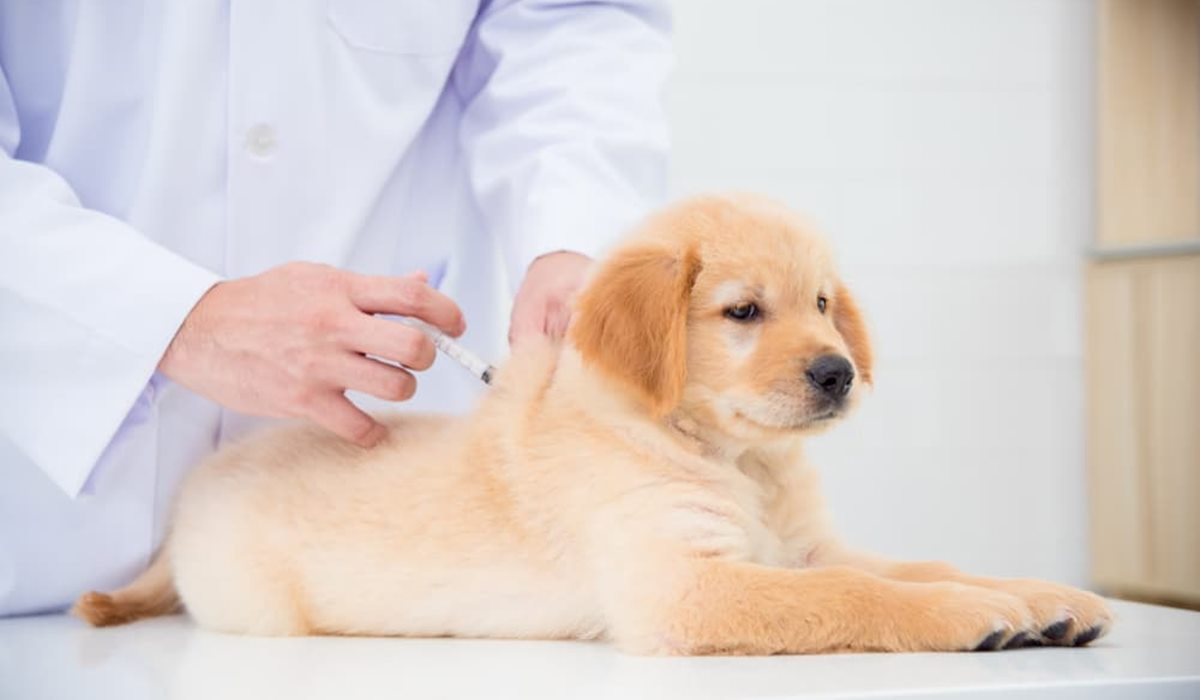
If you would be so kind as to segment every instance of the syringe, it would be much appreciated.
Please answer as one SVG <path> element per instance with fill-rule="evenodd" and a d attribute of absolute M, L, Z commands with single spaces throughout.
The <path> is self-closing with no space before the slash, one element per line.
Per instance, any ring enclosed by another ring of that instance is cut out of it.
<path fill-rule="evenodd" d="M 435 327 L 421 320 L 410 317 L 398 317 L 397 320 L 404 324 L 422 331 L 430 338 L 438 349 L 456 361 L 485 383 L 490 384 L 494 371 L 493 367 L 476 355 L 463 347 L 456 341 Z"/>

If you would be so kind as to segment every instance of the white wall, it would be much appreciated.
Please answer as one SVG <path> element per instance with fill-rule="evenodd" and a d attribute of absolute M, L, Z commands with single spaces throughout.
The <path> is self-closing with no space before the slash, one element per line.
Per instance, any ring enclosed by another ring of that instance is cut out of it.
<path fill-rule="evenodd" d="M 673 194 L 732 188 L 765 192 L 811 215 L 831 237 L 843 270 L 871 318 L 879 356 L 875 391 L 855 417 L 812 445 L 812 456 L 821 466 L 835 519 L 850 540 L 900 558 L 944 558 L 981 573 L 1041 576 L 1079 584 L 1087 582 L 1081 335 L 1081 258 L 1092 224 L 1092 6 L 1072 0 L 836 0 L 674 0 L 678 68 L 668 99 L 674 133 Z"/>

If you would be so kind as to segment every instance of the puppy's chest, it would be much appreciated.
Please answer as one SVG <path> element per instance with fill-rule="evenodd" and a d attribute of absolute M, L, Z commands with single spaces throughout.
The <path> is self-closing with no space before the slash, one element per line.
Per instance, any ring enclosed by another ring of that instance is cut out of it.
<path fill-rule="evenodd" d="M 769 474 L 751 471 L 747 476 L 751 486 L 740 490 L 737 499 L 746 516 L 746 537 L 750 558 L 757 563 L 769 566 L 798 567 L 806 565 L 811 551 L 814 545 L 813 536 L 803 524 L 807 519 L 801 511 L 804 500 L 789 491 L 788 484 L 777 481 Z"/>
<path fill-rule="evenodd" d="M 765 518 L 753 522 L 747 533 L 747 541 L 750 549 L 749 554 L 751 561 L 768 566 L 787 566 L 792 558 L 788 550 L 788 546 L 783 536 L 770 525 Z"/>
<path fill-rule="evenodd" d="M 806 555 L 803 541 L 798 541 L 794 534 L 788 530 L 786 516 L 771 502 L 743 503 L 746 514 L 746 541 L 750 560 L 767 566 L 788 567 L 803 565 Z"/>

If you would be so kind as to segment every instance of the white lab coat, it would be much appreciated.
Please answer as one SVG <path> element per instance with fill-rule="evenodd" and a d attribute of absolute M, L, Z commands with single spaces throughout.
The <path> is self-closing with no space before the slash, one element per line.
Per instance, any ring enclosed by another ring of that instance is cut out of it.
<path fill-rule="evenodd" d="M 534 256 L 564 248 L 595 254 L 663 196 L 667 139 L 659 95 L 670 60 L 666 12 L 658 2 L 403 0 L 76 1 L 5 0 L 0 15 L 0 615 L 57 609 L 87 588 L 119 586 L 143 567 L 162 536 L 172 495 L 183 473 L 205 454 L 255 423 L 221 408 L 154 373 L 159 356 L 196 300 L 219 279 L 250 275 L 289 260 L 319 261 L 362 272 L 399 273 L 423 267 L 464 308 L 470 327 L 464 343 L 488 357 L 503 355 L 509 294 Z M 445 360 L 422 378 L 415 406 L 457 410 L 471 401 L 476 380 Z"/>

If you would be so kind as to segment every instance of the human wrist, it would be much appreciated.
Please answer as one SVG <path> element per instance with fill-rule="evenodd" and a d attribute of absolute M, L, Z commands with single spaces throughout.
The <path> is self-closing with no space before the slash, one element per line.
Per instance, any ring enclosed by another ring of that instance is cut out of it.
<path fill-rule="evenodd" d="M 219 295 L 218 288 L 223 287 L 226 281 L 219 281 L 204 292 L 182 321 L 164 351 L 158 362 L 157 369 L 160 373 L 175 381 L 181 381 L 198 338 L 203 336 L 209 309 L 212 303 L 214 294 Z"/>

